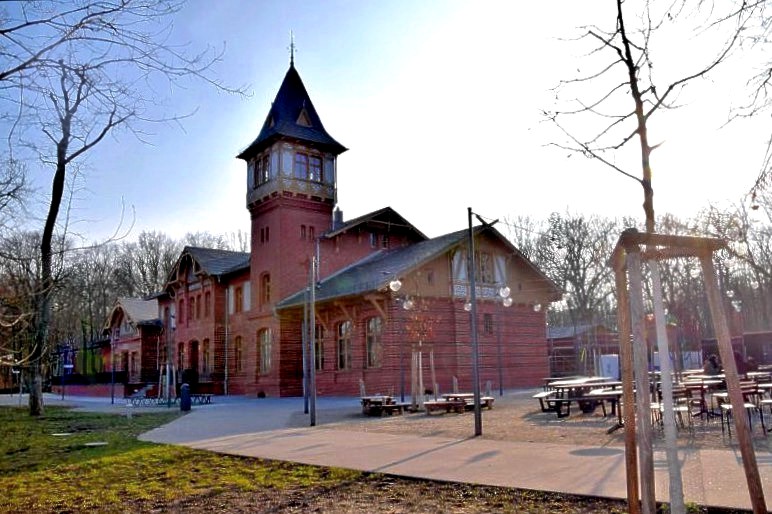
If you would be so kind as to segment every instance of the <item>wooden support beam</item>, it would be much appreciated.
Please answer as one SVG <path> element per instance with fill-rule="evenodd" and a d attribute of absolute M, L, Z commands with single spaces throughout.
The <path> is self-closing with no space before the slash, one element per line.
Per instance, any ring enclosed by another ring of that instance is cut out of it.
<path fill-rule="evenodd" d="M 621 254 L 617 257 L 623 262 L 612 263 L 615 270 L 616 290 L 617 301 L 618 331 L 620 354 L 621 377 L 623 385 L 623 404 L 616 408 L 623 408 L 626 472 L 628 513 L 633 514 L 640 514 L 637 453 L 635 422 L 635 405 L 633 359 L 627 276 L 624 264 L 624 258 Z"/>
<path fill-rule="evenodd" d="M 731 338 L 722 301 L 716 273 L 711 256 L 706 256 L 700 259 L 702 267 L 711 316 L 716 334 L 721 361 L 723 365 L 729 397 L 733 412 L 732 417 L 734 421 L 751 502 L 755 514 L 767 513 L 764 495 L 753 445 L 748 420 L 745 414 L 744 399 L 741 390 L 737 368 L 731 344 Z"/>

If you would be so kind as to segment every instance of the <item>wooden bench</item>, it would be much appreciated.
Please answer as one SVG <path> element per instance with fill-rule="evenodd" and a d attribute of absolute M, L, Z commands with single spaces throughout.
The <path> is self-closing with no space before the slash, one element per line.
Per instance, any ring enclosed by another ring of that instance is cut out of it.
<path fill-rule="evenodd" d="M 403 403 L 397 402 L 395 403 L 386 404 L 381 407 L 383 413 L 390 415 L 393 415 L 394 413 L 401 414 L 410 407 L 411 403 Z"/>
<path fill-rule="evenodd" d="M 571 403 L 572 403 L 578 400 L 574 398 L 560 398 L 552 397 L 545 400 L 548 406 L 547 412 L 555 412 L 558 418 L 568 417 L 570 415 L 570 411 Z M 565 406 L 565 411 L 562 410 Z"/>
<path fill-rule="evenodd" d="M 555 397 L 557 393 L 553 390 L 552 390 L 535 393 L 532 397 L 539 400 L 540 407 L 542 412 L 550 412 L 554 410 L 553 406 L 546 402 Z"/>
<path fill-rule="evenodd" d="M 423 405 L 428 416 L 432 411 L 440 411 L 444 410 L 447 414 L 453 411 L 459 413 L 464 413 L 466 406 L 466 401 L 430 400 L 432 401 L 425 401 Z"/>

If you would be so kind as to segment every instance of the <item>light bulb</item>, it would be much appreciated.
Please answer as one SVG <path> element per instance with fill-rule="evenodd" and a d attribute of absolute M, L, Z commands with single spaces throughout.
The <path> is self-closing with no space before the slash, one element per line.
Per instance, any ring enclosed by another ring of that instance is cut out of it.
<path fill-rule="evenodd" d="M 499 289 L 498 293 L 501 298 L 506 298 L 510 296 L 511 291 L 509 287 L 507 286 L 503 286 Z"/>
<path fill-rule="evenodd" d="M 511 297 L 505 297 L 502 302 L 505 307 L 509 307 L 512 305 L 513 301 Z"/>
<path fill-rule="evenodd" d="M 393 292 L 398 292 L 401 288 L 402 284 L 400 280 L 399 279 L 395 279 L 389 282 L 389 289 Z"/>
<path fill-rule="evenodd" d="M 533 308 L 534 312 L 540 312 L 542 307 L 541 304 L 537 304 L 539 303 L 535 304 L 534 303 Z"/>
<path fill-rule="evenodd" d="M 465 311 L 470 312 L 472 308 L 472 306 L 471 302 L 466 302 L 463 307 Z"/>

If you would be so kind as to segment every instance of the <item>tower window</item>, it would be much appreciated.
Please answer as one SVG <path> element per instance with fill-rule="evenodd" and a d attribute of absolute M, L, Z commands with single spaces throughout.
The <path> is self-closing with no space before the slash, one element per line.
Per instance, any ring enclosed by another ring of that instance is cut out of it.
<path fill-rule="evenodd" d="M 306 226 L 301 224 L 300 235 L 301 240 L 305 240 L 307 236 L 306 233 Z"/>
<path fill-rule="evenodd" d="M 295 154 L 294 167 L 295 178 L 302 179 L 306 179 L 308 172 L 308 155 L 303 153 L 299 152 Z"/>
<path fill-rule="evenodd" d="M 318 182 L 322 182 L 324 178 L 323 173 L 322 161 L 321 157 L 300 152 L 295 153 L 294 166 L 294 174 L 295 178 L 300 179 Z"/>
<path fill-rule="evenodd" d="M 322 167 L 322 162 L 320 158 L 316 156 L 311 156 L 309 159 L 309 180 L 314 181 L 320 182 L 323 180 Z"/>

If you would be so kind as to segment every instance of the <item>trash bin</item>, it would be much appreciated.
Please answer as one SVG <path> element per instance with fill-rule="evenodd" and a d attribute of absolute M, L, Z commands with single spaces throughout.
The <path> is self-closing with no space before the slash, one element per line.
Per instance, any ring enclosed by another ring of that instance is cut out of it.
<path fill-rule="evenodd" d="M 190 411 L 191 407 L 191 401 L 190 388 L 189 384 L 185 383 L 181 385 L 180 392 L 180 407 L 181 411 Z"/>

